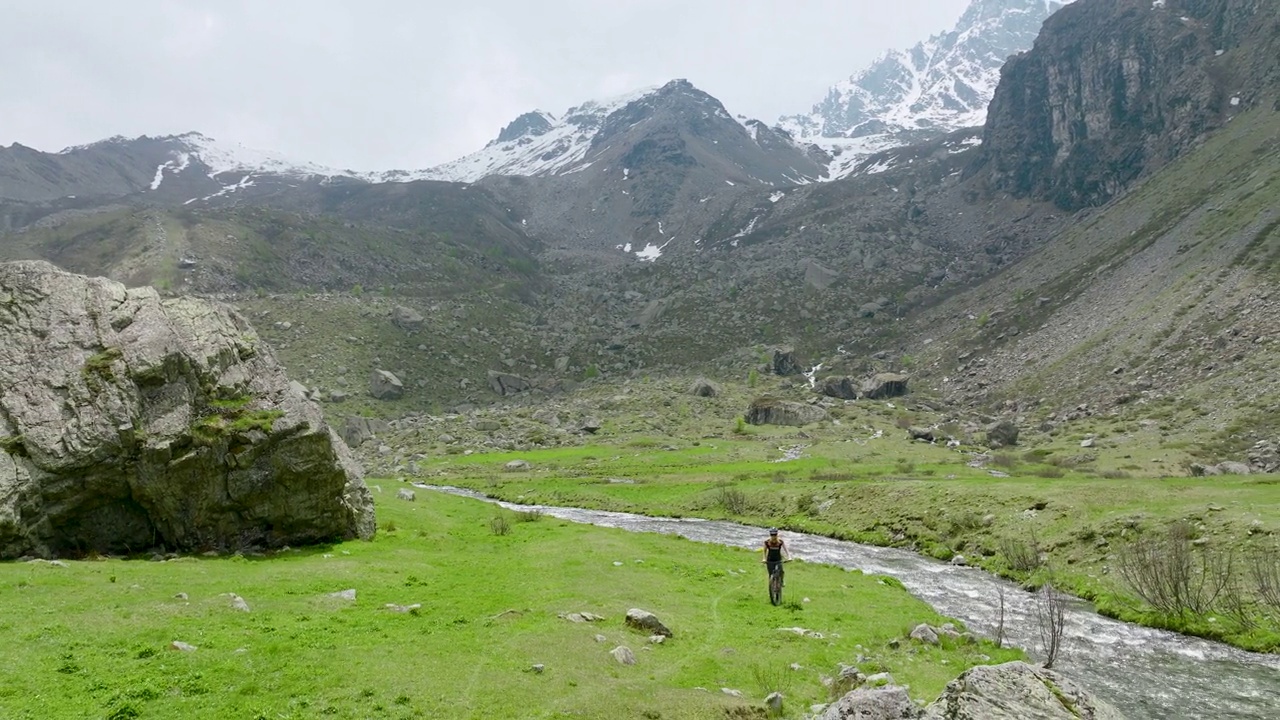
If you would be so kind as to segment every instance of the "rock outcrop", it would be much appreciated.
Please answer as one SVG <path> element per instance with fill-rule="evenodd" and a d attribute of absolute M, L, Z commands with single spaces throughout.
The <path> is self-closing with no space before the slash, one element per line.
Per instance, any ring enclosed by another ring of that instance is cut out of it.
<path fill-rule="evenodd" d="M 0 263 L 0 557 L 131 551 L 160 548 L 184 551 L 263 547 L 372 536 L 375 526 L 371 496 L 346 445 L 325 423 L 319 408 L 292 389 L 282 369 L 242 316 L 225 305 L 188 298 L 162 299 L 152 288 L 130 289 L 105 279 L 69 274 L 43 262 Z"/>
<path fill-rule="evenodd" d="M 533 384 L 527 379 L 517 375 L 495 371 L 488 371 L 487 377 L 491 389 L 496 393 L 503 396 L 513 395 L 531 389 Z"/>
<path fill-rule="evenodd" d="M 1144 172 L 1159 167 L 1192 146 L 1206 132 L 1224 124 L 1235 113 L 1257 106 L 1271 108 L 1280 79 L 1280 5 L 1269 0 L 1109 0 L 1071 4 L 1047 19 L 1032 50 L 1008 59 L 989 109 L 978 167 L 988 167 L 994 188 L 1015 194 L 1052 200 L 1067 210 L 1103 203 Z"/>
<path fill-rule="evenodd" d="M 800 375 L 804 373 L 805 369 L 802 362 L 797 355 L 794 349 L 790 347 L 783 347 L 774 349 L 771 362 L 771 369 L 774 374 L 781 376 Z"/>
<path fill-rule="evenodd" d="M 753 401 L 748 408 L 745 417 L 747 423 L 755 425 L 775 425 L 800 426 L 828 419 L 829 415 L 826 410 L 820 407 L 769 397 L 762 397 Z"/>
<path fill-rule="evenodd" d="M 1018 660 L 1004 664 L 973 667 L 948 684 L 942 694 L 925 709 L 912 703 L 905 688 L 892 685 L 870 688 L 872 678 L 867 679 L 868 685 L 854 689 L 826 708 L 820 720 L 1123 720 L 1123 716 L 1111 706 L 1093 696 L 1067 677 L 1055 672 L 1034 667 Z"/>
<path fill-rule="evenodd" d="M 1056 672 L 1035 667 L 1019 660 L 999 665 L 973 667 L 947 685 L 941 696 L 925 710 L 924 720 L 1025 720 L 1031 718 L 1042 720 L 1123 720 L 1123 716 L 1113 707 L 1095 698 L 1072 680 Z"/>

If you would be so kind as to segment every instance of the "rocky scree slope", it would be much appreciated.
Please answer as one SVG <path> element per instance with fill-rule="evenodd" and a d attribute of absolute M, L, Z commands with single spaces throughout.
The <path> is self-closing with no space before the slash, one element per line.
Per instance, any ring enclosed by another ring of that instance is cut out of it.
<path fill-rule="evenodd" d="M 750 189 L 782 187 L 810 181 L 822 174 L 821 158 L 792 140 L 790 136 L 757 122 L 744 123 L 730 115 L 719 101 L 683 80 L 674 81 L 621 107 L 605 117 L 591 139 L 583 161 L 570 172 L 535 178 L 490 176 L 478 184 L 510 202 L 529 233 L 544 242 L 558 259 L 579 260 L 585 255 L 594 264 L 599 258 L 646 260 L 693 250 L 693 242 L 723 211 L 727 199 Z"/>
<path fill-rule="evenodd" d="M 1247 459 L 1255 444 L 1276 441 L 1280 371 L 1274 345 L 1280 326 L 1280 147 L 1274 132 L 1280 112 L 1261 107 L 1241 115 L 1201 145 L 1023 259 L 990 278 L 911 318 L 904 332 L 923 384 L 954 400 L 966 400 L 1052 424 L 1074 418 L 1106 415 L 1156 421 L 1164 433 L 1185 436 L 1209 459 Z"/>
<path fill-rule="evenodd" d="M 1255 107 L 1274 107 L 1280 85 L 1280 5 L 1266 0 L 1082 0 L 1049 18 L 1033 49 L 1011 59 L 1005 66 L 987 117 L 980 160 L 973 169 L 987 172 L 994 190 L 1051 200 L 1067 210 L 1101 204 L 1120 193 L 1133 180 L 1178 156 L 1210 130 L 1223 126 L 1238 114 Z"/>
<path fill-rule="evenodd" d="M 73 272 L 100 274 L 130 285 L 153 285 L 165 292 L 212 293 L 311 290 L 349 290 L 354 287 L 393 288 L 406 295 L 447 295 L 486 290 L 519 296 L 535 291 L 541 283 L 536 242 L 527 236 L 497 199 L 483 190 L 444 183 L 425 182 L 376 186 L 362 185 L 296 188 L 263 202 L 236 206 L 113 206 L 0 235 L 0 260 L 45 259 Z"/>
<path fill-rule="evenodd" d="M 44 262 L 0 263 L 0 557 L 171 549 L 187 551 L 260 547 L 372 536 L 375 527 L 371 497 L 345 444 L 325 423 L 319 409 L 292 386 L 242 316 L 219 304 L 188 298 L 162 300 L 149 288 L 129 290 L 115 282 L 65 273 Z"/>

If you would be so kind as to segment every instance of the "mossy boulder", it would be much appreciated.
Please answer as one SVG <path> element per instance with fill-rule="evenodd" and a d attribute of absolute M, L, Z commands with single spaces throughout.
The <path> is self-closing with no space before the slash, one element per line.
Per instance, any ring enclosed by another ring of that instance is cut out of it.
<path fill-rule="evenodd" d="M 222 304 L 189 298 L 162 299 L 152 288 L 128 289 L 116 282 L 64 272 L 45 262 L 0 263 L 0 291 L 14 300 L 0 307 L 0 478 L 0 557 L 171 549 L 181 551 L 277 546 L 372 536 L 375 526 L 371 496 L 345 443 L 325 424 L 319 407 L 293 389 L 283 371 L 242 315 Z"/>

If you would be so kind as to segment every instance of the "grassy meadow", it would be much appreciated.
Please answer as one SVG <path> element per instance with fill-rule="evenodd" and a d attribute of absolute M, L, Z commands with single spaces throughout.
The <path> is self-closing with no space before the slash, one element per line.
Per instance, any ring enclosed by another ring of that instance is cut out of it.
<path fill-rule="evenodd" d="M 636 436 L 613 444 L 515 452 L 439 456 L 424 465 L 424 481 L 470 488 L 507 501 L 573 506 L 671 516 L 736 520 L 876 544 L 909 547 L 944 561 L 962 554 L 967 562 L 1035 587 L 1047 581 L 1095 602 L 1103 614 L 1221 640 L 1254 650 L 1280 651 L 1280 610 L 1248 601 L 1238 613 L 1163 614 L 1153 612 L 1116 573 L 1117 553 L 1139 538 L 1161 537 L 1171 526 L 1185 528 L 1197 553 L 1230 553 L 1234 579 L 1243 587 L 1251 582 L 1249 563 L 1253 557 L 1273 556 L 1280 527 L 1280 480 L 1273 476 L 1135 477 L 1116 467 L 1156 453 L 1138 441 L 1099 453 L 1103 457 L 1081 468 L 1060 460 L 1081 452 L 1074 438 L 997 452 L 979 467 L 972 466 L 973 453 L 906 441 L 884 428 L 880 438 L 824 430 L 752 429 L 747 433 L 673 444 Z M 531 463 L 529 472 L 506 472 L 503 465 L 514 458 Z M 783 461 L 789 448 L 798 458 Z"/>
<path fill-rule="evenodd" d="M 971 665 L 1019 658 L 1019 652 L 984 644 L 888 645 L 919 623 L 946 621 L 893 581 L 827 566 L 791 563 L 786 601 L 777 608 L 767 602 L 764 574 L 755 553 L 663 536 L 597 528 L 535 515 L 518 515 L 478 501 L 419 490 L 416 502 L 397 500 L 389 488 L 377 494 L 380 529 L 374 540 L 286 551 L 262 557 L 182 557 L 165 561 L 113 558 L 0 564 L 0 716 L 9 719 L 238 718 L 260 720 L 315 718 L 686 718 L 762 716 L 764 695 L 777 689 L 785 694 L 784 717 L 800 717 L 810 705 L 831 700 L 821 678 L 838 672 L 840 663 L 857 664 L 864 672 L 888 671 L 920 701 L 932 699 L 950 679 Z M 623 624 L 632 606 L 655 612 L 675 635 L 659 646 Z M 609 654 L 619 644 L 633 649 L 637 664 L 624 667 Z M 602 621 L 576 624 L 559 616 L 578 611 L 604 616 Z M 803 636 L 786 629 L 800 627 L 822 635 Z M 354 589 L 355 600 L 332 595 Z M 175 640 L 197 649 L 174 650 Z"/>

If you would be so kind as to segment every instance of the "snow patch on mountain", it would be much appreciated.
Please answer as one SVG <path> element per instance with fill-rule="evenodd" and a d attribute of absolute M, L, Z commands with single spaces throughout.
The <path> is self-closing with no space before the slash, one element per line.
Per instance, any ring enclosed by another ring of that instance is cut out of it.
<path fill-rule="evenodd" d="M 473 182 L 490 175 L 514 175 L 531 176 L 569 173 L 586 169 L 590 164 L 583 161 L 594 137 L 608 115 L 660 89 L 654 86 L 604 100 L 590 101 L 569 109 L 560 117 L 539 110 L 520 117 L 481 150 L 450 162 L 425 170 L 361 173 L 357 176 L 372 182 L 404 182 L 418 180 L 444 180 L 458 182 Z M 530 122 L 535 115 L 543 122 Z"/>
<path fill-rule="evenodd" d="M 828 169 L 828 180 L 846 176 L 868 155 L 957 129 L 983 125 L 987 108 L 998 84 L 1002 65 L 1009 56 L 1030 49 L 1045 18 L 1073 0 L 973 0 L 952 30 L 931 37 L 908 50 L 888 50 L 867 68 L 831 88 L 825 98 L 805 114 L 782 117 L 778 125 L 800 141 L 814 143 L 837 158 Z"/>
<path fill-rule="evenodd" d="M 165 162 L 158 166 L 153 180 L 150 186 L 151 191 L 157 190 L 161 185 L 163 181 L 165 171 L 167 170 L 174 174 L 179 174 L 189 166 L 190 162 L 190 153 L 179 153 L 176 158 Z"/>

